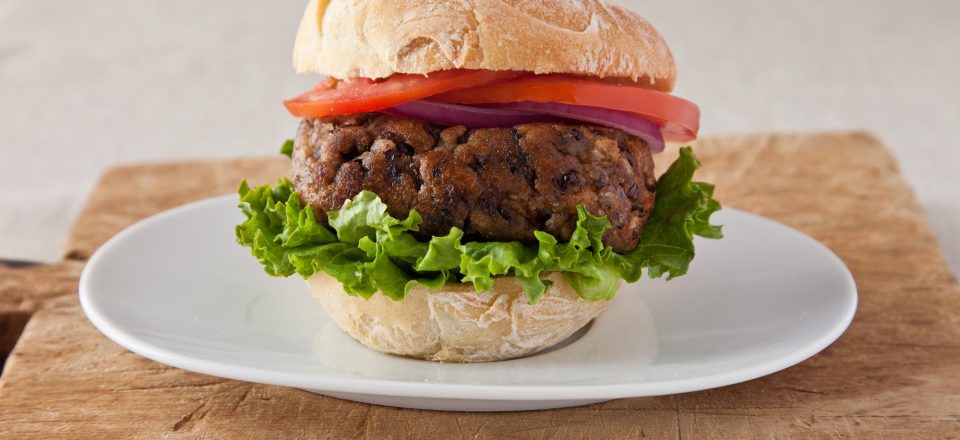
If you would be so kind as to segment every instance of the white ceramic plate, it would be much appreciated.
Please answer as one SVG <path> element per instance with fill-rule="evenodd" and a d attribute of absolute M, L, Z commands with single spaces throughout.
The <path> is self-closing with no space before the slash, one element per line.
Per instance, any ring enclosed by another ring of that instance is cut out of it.
<path fill-rule="evenodd" d="M 799 232 L 769 220 L 729 208 L 715 215 L 715 223 L 724 224 L 725 239 L 696 241 L 698 253 L 688 275 L 668 282 L 644 280 L 624 287 L 608 310 L 579 338 L 558 349 L 523 359 L 481 364 L 442 364 L 385 355 L 367 349 L 336 328 L 299 278 L 279 279 L 267 276 L 247 250 L 234 243 L 234 227 L 242 218 L 233 195 L 182 206 L 138 223 L 114 237 L 90 259 L 80 281 L 80 301 L 92 324 L 115 342 L 147 358 L 192 371 L 234 379 L 300 388 L 340 398 L 387 405 L 429 409 L 487 411 L 556 408 L 620 398 L 689 392 L 747 381 L 792 366 L 819 352 L 840 336 L 853 317 L 857 301 L 855 283 L 845 266 L 830 250 Z"/>

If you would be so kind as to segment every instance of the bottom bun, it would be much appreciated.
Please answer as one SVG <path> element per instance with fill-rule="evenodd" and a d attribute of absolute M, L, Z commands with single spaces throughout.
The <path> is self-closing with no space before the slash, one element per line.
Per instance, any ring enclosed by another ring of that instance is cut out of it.
<path fill-rule="evenodd" d="M 472 284 L 448 284 L 437 291 L 418 285 L 409 291 L 403 300 L 395 301 L 379 293 L 368 299 L 346 294 L 338 281 L 321 272 L 306 280 L 313 295 L 342 329 L 367 347 L 381 352 L 428 360 L 451 362 L 483 362 L 509 359 L 529 355 L 550 347 L 566 339 L 601 313 L 610 301 L 587 301 L 582 299 L 558 273 L 552 273 L 544 278 L 553 282 L 538 304 L 528 304 L 526 295 L 514 277 L 497 277 L 491 290 L 477 293 Z"/>

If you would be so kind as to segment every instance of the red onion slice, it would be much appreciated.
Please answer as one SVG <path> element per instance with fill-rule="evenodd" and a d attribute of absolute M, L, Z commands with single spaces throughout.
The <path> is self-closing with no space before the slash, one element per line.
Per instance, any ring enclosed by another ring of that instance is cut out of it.
<path fill-rule="evenodd" d="M 538 112 L 531 112 L 516 110 L 478 107 L 444 103 L 422 100 L 418 100 L 398 105 L 381 111 L 382 112 L 419 120 L 429 123 L 451 126 L 462 125 L 471 128 L 511 127 L 517 125 L 536 122 L 562 122 L 563 118 L 548 115 Z"/>
<path fill-rule="evenodd" d="M 618 129 L 642 139 L 647 143 L 652 153 L 658 153 L 664 150 L 665 146 L 661 128 L 652 122 L 638 115 L 628 112 L 596 107 L 581 106 L 558 103 L 519 102 L 515 103 L 495 104 L 483 105 L 487 108 L 524 111 L 560 117 L 580 121 L 592 123 Z"/>
<path fill-rule="evenodd" d="M 452 126 L 461 125 L 471 128 L 508 127 L 521 124 L 539 122 L 567 122 L 572 120 L 586 122 L 618 129 L 642 139 L 647 143 L 652 153 L 664 151 L 664 143 L 661 127 L 634 113 L 602 108 L 554 103 L 522 102 L 501 104 L 487 104 L 480 106 L 472 106 L 444 103 L 425 100 L 417 100 L 382 110 L 382 112 L 419 120 L 429 123 Z"/>

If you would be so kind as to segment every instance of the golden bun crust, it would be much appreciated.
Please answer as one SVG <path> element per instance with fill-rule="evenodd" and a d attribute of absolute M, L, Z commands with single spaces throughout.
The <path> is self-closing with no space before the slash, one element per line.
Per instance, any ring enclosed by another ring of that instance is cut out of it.
<path fill-rule="evenodd" d="M 672 55 L 664 40 L 649 22 L 627 8 L 600 0 L 466 0 L 456 1 L 434 0 L 310 0 L 296 37 L 293 61 L 297 73 L 315 72 L 342 79 L 351 77 L 382 78 L 397 73 L 425 74 L 436 71 L 455 69 L 518 70 L 541 74 L 558 73 L 593 76 L 603 78 L 627 78 L 649 84 L 658 89 L 671 91 L 676 74 Z"/>
<path fill-rule="evenodd" d="M 528 304 L 526 295 L 514 277 L 496 277 L 492 290 L 477 293 L 471 284 L 449 284 L 439 291 L 419 286 L 413 288 L 402 301 L 394 301 L 379 293 L 368 299 L 346 294 L 338 281 L 321 272 L 306 280 L 313 295 L 323 306 L 332 319 L 346 332 L 369 348 L 382 352 L 422 359 L 450 362 L 480 362 L 510 359 L 533 354 L 559 343 L 586 325 L 608 306 L 609 301 L 590 302 L 581 299 L 560 274 L 554 273 L 545 278 L 554 282 L 538 304 Z"/>

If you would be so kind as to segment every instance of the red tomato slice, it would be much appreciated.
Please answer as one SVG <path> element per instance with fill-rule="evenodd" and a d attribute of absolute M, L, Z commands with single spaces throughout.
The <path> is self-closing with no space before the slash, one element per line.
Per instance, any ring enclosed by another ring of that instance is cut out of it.
<path fill-rule="evenodd" d="M 324 81 L 311 90 L 295 98 L 284 102 L 285 106 L 292 115 L 300 117 L 317 117 L 377 111 L 407 102 L 458 89 L 478 86 L 511 79 L 519 76 L 518 72 L 479 70 L 450 70 L 431 73 L 427 76 L 408 74 L 395 74 L 383 80 L 357 79 L 342 81 Z"/>
<path fill-rule="evenodd" d="M 527 101 L 546 103 L 551 102 L 604 108 L 636 113 L 661 126 L 665 141 L 688 141 L 696 139 L 699 128 L 699 109 L 696 104 L 664 92 L 628 85 L 601 82 L 565 76 L 527 76 L 508 81 L 465 89 L 456 90 L 429 98 L 447 103 L 470 104 L 508 103 Z"/>

